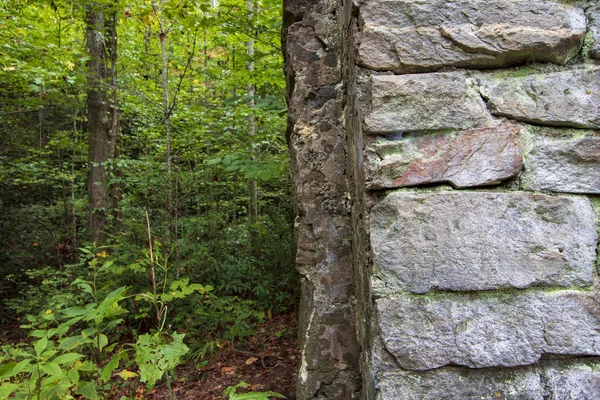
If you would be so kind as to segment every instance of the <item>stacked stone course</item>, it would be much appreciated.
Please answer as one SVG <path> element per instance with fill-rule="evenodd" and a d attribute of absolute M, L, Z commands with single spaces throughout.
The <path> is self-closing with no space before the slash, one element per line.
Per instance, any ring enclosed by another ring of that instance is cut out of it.
<path fill-rule="evenodd" d="M 304 352 L 299 382 L 299 399 L 600 399 L 600 299 L 598 248 L 600 205 L 600 11 L 599 1 L 535 0 L 288 0 L 285 8 L 288 19 L 285 35 L 290 108 L 289 137 L 298 210 L 297 226 L 298 266 L 303 277 L 302 336 Z"/>

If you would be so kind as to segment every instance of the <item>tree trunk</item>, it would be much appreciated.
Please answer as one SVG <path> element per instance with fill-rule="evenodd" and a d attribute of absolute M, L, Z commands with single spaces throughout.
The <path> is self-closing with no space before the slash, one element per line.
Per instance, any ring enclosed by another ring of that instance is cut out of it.
<path fill-rule="evenodd" d="M 115 226 L 119 218 L 118 209 L 122 191 L 122 185 L 118 184 L 109 185 L 108 167 L 107 162 L 118 157 L 119 125 L 117 74 L 117 14 L 116 7 L 111 7 L 109 16 L 105 18 L 104 7 L 96 3 L 88 3 L 87 8 L 87 20 L 86 39 L 90 60 L 88 64 L 88 95 L 87 104 L 88 108 L 89 150 L 89 159 L 88 192 L 90 241 L 97 243 L 104 243 L 110 225 Z M 112 175 L 117 176 L 118 172 L 113 164 Z M 112 212 L 114 224 L 110 224 L 109 216 Z"/>
<path fill-rule="evenodd" d="M 160 5 L 164 4 L 164 0 L 161 0 L 158 6 L 154 1 L 153 6 L 155 12 L 159 17 L 159 21 L 160 27 L 159 36 L 161 47 L 161 57 L 162 63 L 161 78 L 163 97 L 163 118 L 165 130 L 166 144 L 166 155 L 167 171 L 170 176 L 172 169 L 171 138 L 170 133 L 170 109 L 168 89 L 168 67 L 167 58 L 166 39 L 167 33 L 165 29 L 165 21 L 164 14 L 159 9 Z"/>
<path fill-rule="evenodd" d="M 249 184 L 249 202 L 248 209 L 249 219 L 252 226 L 251 230 L 254 236 L 255 230 L 254 224 L 258 221 L 258 187 L 256 179 L 252 179 Z M 251 143 L 250 158 L 254 160 L 255 159 L 254 148 L 254 138 L 256 135 L 256 129 L 255 120 L 252 109 L 255 105 L 255 86 L 251 81 L 248 86 L 249 105 L 251 109 L 248 119 L 249 135 Z M 255 41 L 252 35 L 247 44 L 247 53 L 250 60 L 247 68 L 251 75 L 255 68 L 253 59 L 255 52 Z M 253 22 L 254 16 L 254 0 L 247 0 L 247 8 L 250 21 Z"/>
<path fill-rule="evenodd" d="M 119 143 L 120 139 L 119 108 L 119 94 L 117 80 L 117 13 L 116 7 L 111 10 L 106 28 L 106 36 L 109 38 L 108 43 L 108 51 L 110 62 L 110 67 L 109 72 L 111 87 L 111 102 L 110 107 L 111 119 L 109 137 L 109 158 L 114 161 L 119 157 L 120 153 Z M 121 214 L 119 206 L 124 188 L 119 178 L 122 176 L 122 172 L 118 169 L 116 163 L 112 163 L 111 168 L 112 176 L 116 181 L 109 185 L 110 206 L 112 219 L 111 224 L 111 232 L 115 234 L 119 226 L 119 222 L 121 218 Z"/>
<path fill-rule="evenodd" d="M 86 13 L 87 26 L 86 31 L 86 37 L 88 52 L 90 59 L 88 63 L 88 90 L 87 97 L 89 137 L 88 142 L 89 146 L 88 167 L 88 202 L 89 212 L 88 216 L 90 240 L 96 243 L 101 243 L 105 241 L 108 222 L 109 199 L 108 182 L 105 164 L 108 160 L 110 150 L 109 146 L 110 136 L 109 104 L 106 87 L 103 85 L 108 77 L 106 54 L 104 39 L 104 14 L 102 8 L 97 3 L 92 3 L 87 6 Z"/>

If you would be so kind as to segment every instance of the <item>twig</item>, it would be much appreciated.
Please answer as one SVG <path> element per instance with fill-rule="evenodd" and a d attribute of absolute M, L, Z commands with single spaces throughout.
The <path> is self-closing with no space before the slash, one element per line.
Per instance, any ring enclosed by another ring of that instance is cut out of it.
<path fill-rule="evenodd" d="M 156 311 L 157 321 L 159 325 L 161 321 L 161 312 L 158 307 L 156 300 L 156 283 L 155 266 L 153 253 L 153 249 L 149 216 L 147 208 L 145 208 L 145 214 L 147 223 L 147 227 L 149 242 L 150 261 L 151 269 L 151 275 L 153 291 L 153 302 Z"/>
<path fill-rule="evenodd" d="M 263 353 L 256 353 L 237 349 L 233 347 L 232 348 L 232 352 L 238 353 L 249 357 L 256 357 L 260 359 L 263 368 L 266 368 L 264 361 L 265 357 L 274 357 L 279 358 L 279 357 L 281 353 L 269 353 L 271 354 Z"/>

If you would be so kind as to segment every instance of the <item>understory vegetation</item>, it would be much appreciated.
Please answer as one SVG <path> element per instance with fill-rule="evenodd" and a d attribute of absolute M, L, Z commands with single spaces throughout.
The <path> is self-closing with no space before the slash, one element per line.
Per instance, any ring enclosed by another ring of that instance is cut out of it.
<path fill-rule="evenodd" d="M 280 42 L 281 5 L 279 0 L 5 0 L 0 5 L 0 387 L 0 398 L 34 399 L 103 398 L 113 392 L 114 377 L 139 380 L 151 388 L 161 381 L 171 390 L 176 365 L 186 362 L 201 367 L 210 362 L 211 354 L 224 347 L 243 348 L 244 339 L 256 334 L 256 324 L 277 314 L 294 311 L 298 298 L 292 233 L 293 211 L 285 134 L 286 111 Z M 232 398 L 245 398 L 235 391 L 243 385 L 225 391 Z"/>

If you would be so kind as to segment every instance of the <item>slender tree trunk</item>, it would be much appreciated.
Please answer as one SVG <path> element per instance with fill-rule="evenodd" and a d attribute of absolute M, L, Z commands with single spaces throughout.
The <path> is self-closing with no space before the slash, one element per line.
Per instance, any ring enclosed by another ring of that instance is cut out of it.
<path fill-rule="evenodd" d="M 156 14 L 158 15 L 160 27 L 159 37 L 161 45 L 162 69 L 162 81 L 163 103 L 163 114 L 166 142 L 166 154 L 167 170 L 170 176 L 172 169 L 171 141 L 170 128 L 170 110 L 168 90 L 168 67 L 167 58 L 166 41 L 167 33 L 165 29 L 165 21 L 163 13 L 158 8 L 160 6 L 153 2 L 153 7 Z M 161 0 L 159 4 L 161 5 L 165 0 Z"/>
<path fill-rule="evenodd" d="M 251 143 L 250 155 L 251 159 L 255 159 L 254 148 L 254 138 L 256 135 L 255 119 L 252 110 L 255 105 L 254 95 L 255 97 L 255 85 L 249 82 L 248 87 L 249 105 L 251 109 L 248 119 L 249 136 Z M 250 196 L 248 210 L 250 223 L 253 225 L 258 221 L 258 187 L 256 179 L 252 179 L 249 184 L 249 194 Z M 247 43 L 247 53 L 250 60 L 247 67 L 251 76 L 255 67 L 253 59 L 255 54 L 255 41 L 252 36 Z M 252 23 L 254 19 L 254 0 L 247 0 L 247 8 L 250 19 Z M 252 229 L 254 232 L 254 227 Z"/>
<path fill-rule="evenodd" d="M 160 0 L 159 6 L 153 1 L 153 8 L 155 13 L 159 19 L 159 36 L 161 47 L 161 57 L 162 65 L 161 78 L 163 101 L 163 120 L 165 132 L 166 148 L 167 180 L 167 206 L 169 233 L 169 238 L 177 244 L 177 235 L 178 233 L 175 226 L 177 218 L 175 214 L 176 207 L 174 206 L 175 184 L 172 174 L 172 161 L 170 121 L 170 113 L 171 115 L 168 87 L 169 80 L 168 69 L 166 40 L 168 32 L 165 28 L 165 20 L 163 12 L 159 8 L 166 0 Z"/>
<path fill-rule="evenodd" d="M 120 152 L 119 143 L 120 139 L 119 110 L 119 95 L 117 79 L 117 49 L 118 45 L 117 34 L 117 15 L 116 8 L 113 8 L 110 14 L 105 35 L 108 37 L 108 50 L 110 62 L 110 68 L 109 72 L 111 84 L 111 102 L 110 106 L 111 118 L 109 137 L 109 158 L 113 160 L 118 159 Z M 118 178 L 123 175 L 115 163 L 111 163 L 113 181 L 109 186 L 110 205 L 112 218 L 111 230 L 114 234 L 118 228 L 121 215 L 119 205 L 122 197 L 123 189 L 123 185 Z"/>
<path fill-rule="evenodd" d="M 39 138 L 39 148 L 41 149 L 43 146 L 43 122 L 44 124 L 43 115 L 43 90 L 41 87 L 39 93 L 40 105 L 41 103 L 40 108 L 38 112 Z"/>
<path fill-rule="evenodd" d="M 75 172 L 75 168 L 77 157 L 77 148 L 79 132 L 78 131 L 77 123 L 79 108 L 76 108 L 73 118 L 73 124 L 74 144 L 72 153 L 71 170 L 71 213 L 72 233 L 71 244 L 73 249 L 77 249 L 78 242 L 77 233 L 77 222 L 76 201 Z M 73 252 L 76 254 L 78 252 Z"/>
<path fill-rule="evenodd" d="M 109 199 L 108 182 L 105 165 L 109 158 L 110 122 L 108 116 L 108 101 L 106 89 L 103 84 L 107 79 L 108 73 L 106 59 L 106 52 L 104 40 L 104 14 L 102 8 L 97 3 L 92 3 L 87 6 L 86 15 L 87 22 L 86 35 L 87 48 L 90 59 L 88 63 L 88 89 L 87 98 L 89 135 L 88 142 L 89 146 L 88 165 L 88 203 L 89 211 L 88 218 L 90 238 L 92 242 L 101 243 L 105 241 L 108 222 Z"/>

